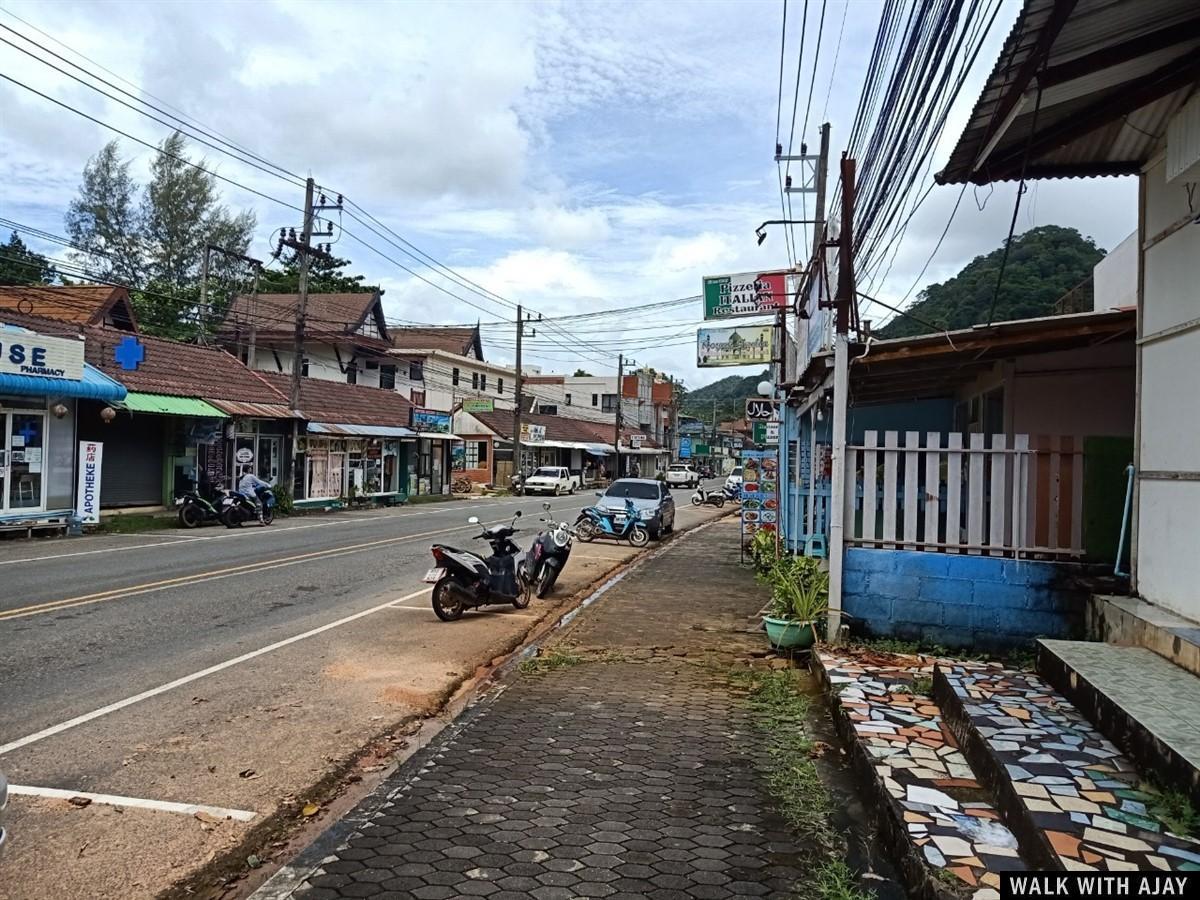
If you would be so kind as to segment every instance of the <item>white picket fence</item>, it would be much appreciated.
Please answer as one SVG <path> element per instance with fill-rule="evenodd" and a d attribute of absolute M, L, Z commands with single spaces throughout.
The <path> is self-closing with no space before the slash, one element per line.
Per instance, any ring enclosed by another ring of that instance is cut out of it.
<path fill-rule="evenodd" d="M 1075 437 L 1015 435 L 1010 445 L 1004 435 L 969 434 L 966 446 L 960 433 L 884 431 L 881 445 L 878 432 L 866 431 L 862 445 L 848 445 L 846 462 L 845 531 L 847 544 L 854 546 L 1005 556 L 1076 557 L 1083 556 L 1083 442 Z"/>

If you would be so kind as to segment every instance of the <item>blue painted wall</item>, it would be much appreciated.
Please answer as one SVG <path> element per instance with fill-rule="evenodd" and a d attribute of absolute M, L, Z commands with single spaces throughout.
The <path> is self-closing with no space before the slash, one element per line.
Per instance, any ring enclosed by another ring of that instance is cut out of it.
<path fill-rule="evenodd" d="M 891 430 L 902 432 L 912 430 L 924 433 L 929 431 L 948 432 L 953 429 L 954 400 L 950 398 L 939 398 L 898 403 L 861 406 L 853 406 L 848 412 L 848 439 L 851 444 L 862 444 L 864 431 L 873 430 L 881 432 Z"/>
<path fill-rule="evenodd" d="M 856 633 L 926 641 L 950 647 L 998 647 L 1028 642 L 1035 637 L 1071 638 L 1081 636 L 1087 592 L 1073 583 L 1071 566 L 1047 562 L 912 551 L 851 548 L 844 555 L 843 610 L 850 615 L 849 626 Z"/>

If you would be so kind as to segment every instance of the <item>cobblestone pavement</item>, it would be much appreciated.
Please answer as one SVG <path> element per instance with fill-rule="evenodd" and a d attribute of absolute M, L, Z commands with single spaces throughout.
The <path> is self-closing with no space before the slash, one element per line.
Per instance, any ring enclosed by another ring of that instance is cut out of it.
<path fill-rule="evenodd" d="M 757 744 L 747 711 L 725 683 L 706 668 L 666 655 L 646 662 L 593 660 L 519 676 L 496 700 L 476 707 L 469 722 L 433 754 L 335 849 L 294 895 L 309 900 L 363 897 L 436 899 L 480 896 L 493 900 L 590 898 L 672 900 L 791 896 L 801 872 L 801 846 L 772 808 L 752 761 Z M 655 598 L 646 586 L 667 576 L 676 564 L 695 569 L 699 559 L 726 561 L 731 529 L 718 525 L 696 533 L 614 586 L 600 604 L 579 618 L 581 624 L 601 608 L 625 636 L 630 614 L 646 615 Z M 762 599 L 746 587 L 745 610 L 731 612 L 726 579 L 709 581 L 729 622 L 754 613 Z M 689 579 L 688 603 L 701 610 L 706 600 L 705 578 Z M 603 629 L 588 627 L 588 645 L 603 643 Z M 715 646 L 728 636 L 715 632 L 694 632 Z M 676 612 L 665 607 L 660 614 L 675 620 L 665 632 L 680 624 Z"/>

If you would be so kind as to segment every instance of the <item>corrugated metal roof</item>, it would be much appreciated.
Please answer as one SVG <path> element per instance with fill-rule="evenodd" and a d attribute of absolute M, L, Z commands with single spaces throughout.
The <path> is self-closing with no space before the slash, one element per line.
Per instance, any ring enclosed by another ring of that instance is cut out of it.
<path fill-rule="evenodd" d="M 206 401 L 218 409 L 232 416 L 251 418 L 275 418 L 279 419 L 302 418 L 302 416 L 294 416 L 288 406 L 279 404 L 252 403 L 211 398 L 206 398 Z"/>
<path fill-rule="evenodd" d="M 987 182 L 1019 179 L 1023 167 L 1027 177 L 1072 177 L 1135 173 L 1160 147 L 1168 122 L 1193 92 L 1200 74 L 1200 5 L 1194 0 L 1027 0 L 945 169 L 936 177 L 940 183 Z"/>
<path fill-rule="evenodd" d="M 132 391 L 128 392 L 122 405 L 131 411 L 208 418 L 228 418 L 227 414 L 203 400 L 196 398 Z"/>
<path fill-rule="evenodd" d="M 345 423 L 332 423 L 310 422 L 307 427 L 308 433 L 353 436 L 393 437 L 416 437 L 417 433 L 406 427 L 373 425 L 360 425 Z"/>

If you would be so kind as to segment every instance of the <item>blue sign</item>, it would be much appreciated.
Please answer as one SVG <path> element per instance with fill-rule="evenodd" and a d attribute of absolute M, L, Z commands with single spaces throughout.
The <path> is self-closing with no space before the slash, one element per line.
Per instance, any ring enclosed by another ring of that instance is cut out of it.
<path fill-rule="evenodd" d="M 692 443 L 691 438 L 681 436 L 679 446 L 679 458 L 684 459 L 691 458 L 692 454 Z"/>
<path fill-rule="evenodd" d="M 115 361 L 125 370 L 129 371 L 138 369 L 145 356 L 145 347 L 137 337 L 130 335 L 123 338 L 120 343 L 115 346 L 114 353 Z"/>
<path fill-rule="evenodd" d="M 411 426 L 419 432 L 430 433 L 449 434 L 451 429 L 451 413 L 424 408 L 414 407 L 411 412 Z"/>

